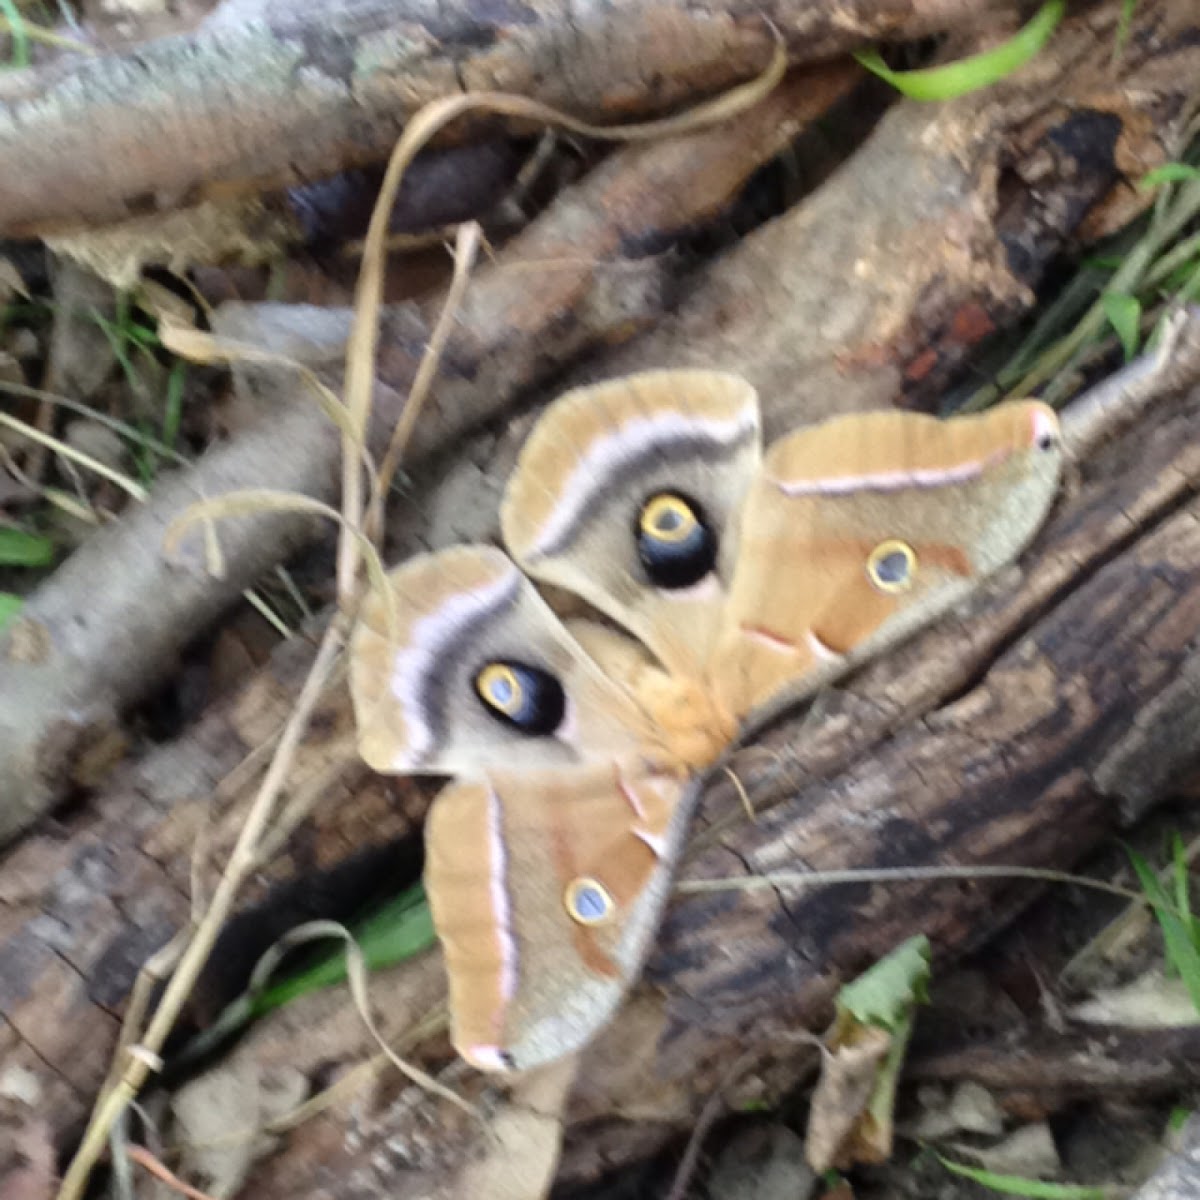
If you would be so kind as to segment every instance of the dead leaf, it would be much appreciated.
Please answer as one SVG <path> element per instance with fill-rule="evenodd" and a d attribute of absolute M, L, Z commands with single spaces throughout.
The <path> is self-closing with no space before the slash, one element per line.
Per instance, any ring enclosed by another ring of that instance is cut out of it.
<path fill-rule="evenodd" d="M 1126 985 L 1096 992 L 1091 999 L 1072 1008 L 1068 1014 L 1077 1020 L 1095 1024 L 1124 1026 L 1131 1028 L 1153 1029 L 1186 1027 L 1200 1023 L 1200 1016 L 1182 979 L 1165 977 L 1157 971 L 1151 971 Z"/>
<path fill-rule="evenodd" d="M 1059 1178 L 1062 1173 L 1062 1164 L 1050 1128 L 1044 1121 L 1020 1127 L 1002 1141 L 984 1150 L 976 1146 L 956 1145 L 950 1148 L 957 1157 L 969 1159 L 988 1171 L 1000 1174 L 1014 1174 L 1041 1179 Z"/>
<path fill-rule="evenodd" d="M 182 1144 L 178 1174 L 218 1200 L 236 1195 L 253 1165 L 274 1147 L 276 1140 L 261 1131 L 302 1102 L 309 1087 L 302 1073 L 286 1068 L 268 1069 L 242 1056 L 192 1080 L 173 1095 L 171 1105 L 178 1138 Z"/>
<path fill-rule="evenodd" d="M 490 1115 L 483 1157 L 468 1163 L 446 1196 L 459 1200 L 542 1200 L 551 1187 L 559 1159 L 562 1134 L 562 1114 L 577 1065 L 577 1055 L 526 1074 L 515 1081 L 505 1101 Z"/>
<path fill-rule="evenodd" d="M 893 1037 L 881 1028 L 862 1028 L 855 1043 L 842 1046 L 825 1055 L 820 1079 L 814 1093 L 806 1141 L 808 1162 L 818 1172 L 860 1161 L 885 1161 L 890 1153 L 891 1141 L 890 1128 L 881 1154 L 880 1132 L 869 1119 L 867 1106 L 876 1084 L 878 1070 L 891 1049 Z M 864 1153 L 873 1156 L 864 1160 Z"/>

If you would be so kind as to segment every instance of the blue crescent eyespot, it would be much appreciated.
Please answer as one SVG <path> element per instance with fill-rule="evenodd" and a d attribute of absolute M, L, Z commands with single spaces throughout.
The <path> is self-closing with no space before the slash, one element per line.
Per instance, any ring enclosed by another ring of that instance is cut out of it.
<path fill-rule="evenodd" d="M 591 926 L 607 923 L 615 914 L 616 906 L 610 893 L 599 881 L 589 877 L 581 877 L 571 881 L 565 892 L 564 903 L 568 913 L 572 919 L 581 924 Z"/>
<path fill-rule="evenodd" d="M 910 545 L 900 540 L 889 540 L 881 543 L 872 550 L 866 561 L 866 572 L 873 585 L 882 591 L 890 593 L 904 592 L 912 587 L 916 577 L 918 562 L 916 553 Z"/>

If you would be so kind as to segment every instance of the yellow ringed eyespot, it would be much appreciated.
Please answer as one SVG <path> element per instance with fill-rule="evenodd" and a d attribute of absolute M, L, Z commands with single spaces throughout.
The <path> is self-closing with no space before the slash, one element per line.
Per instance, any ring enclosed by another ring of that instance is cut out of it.
<path fill-rule="evenodd" d="M 509 665 L 502 663 L 489 663 L 478 672 L 475 679 L 476 691 L 485 704 L 501 713 L 511 716 L 520 711 L 524 701 L 523 689 L 517 675 Z"/>
<path fill-rule="evenodd" d="M 917 573 L 918 561 L 916 553 L 910 545 L 903 541 L 892 539 L 881 543 L 872 550 L 866 561 L 866 573 L 872 584 L 881 591 L 892 594 L 905 592 L 912 587 Z"/>
<path fill-rule="evenodd" d="M 579 877 L 569 882 L 564 895 L 564 903 L 569 916 L 579 924 L 587 926 L 596 926 L 608 923 L 615 916 L 616 908 L 615 901 L 603 884 L 591 877 Z"/>
<path fill-rule="evenodd" d="M 664 590 L 687 588 L 699 582 L 716 568 L 718 540 L 701 505 L 689 497 L 676 492 L 664 491 L 652 494 L 636 511 L 633 533 L 639 561 L 649 584 Z"/>
<path fill-rule="evenodd" d="M 641 533 L 662 543 L 673 544 L 684 541 L 691 535 L 699 523 L 695 511 L 682 497 L 671 493 L 660 493 L 651 497 L 643 507 L 639 523 Z"/>
<path fill-rule="evenodd" d="M 558 731 L 567 714 L 567 698 L 561 682 L 552 672 L 544 667 L 515 659 L 492 659 L 481 665 L 471 678 L 473 689 L 480 703 L 491 718 L 519 734 L 531 736 L 548 736 Z"/>

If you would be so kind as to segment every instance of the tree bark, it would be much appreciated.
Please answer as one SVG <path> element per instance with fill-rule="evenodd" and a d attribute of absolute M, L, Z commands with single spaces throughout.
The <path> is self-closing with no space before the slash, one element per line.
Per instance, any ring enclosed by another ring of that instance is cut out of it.
<path fill-rule="evenodd" d="M 1179 1148 L 1169 1157 L 1151 1179 L 1135 1193 L 1133 1200 L 1186 1200 L 1200 1192 L 1200 1120 L 1193 1116 L 1178 1133 Z"/>
<path fill-rule="evenodd" d="M 1079 467 L 1080 476 L 1025 559 L 974 605 L 868 669 L 737 756 L 734 766 L 758 813 L 752 824 L 723 777 L 706 788 L 683 880 L 863 866 L 995 863 L 1068 867 L 1198 763 L 1200 747 L 1174 731 L 1195 729 L 1200 656 L 1200 451 L 1194 437 L 1200 393 L 1166 401 Z M 1084 218 L 1053 204 L 1055 178 L 1079 182 L 1079 160 L 1050 153 L 1081 108 L 1116 113 L 1120 133 L 1082 195 L 1105 196 L 1118 158 L 1159 145 L 1184 88 L 1171 72 L 1197 53 L 1182 34 L 1189 6 L 1164 0 L 1140 4 L 1117 99 L 1107 74 L 1114 3 L 1067 29 L 1063 49 L 1030 89 L 928 109 L 901 106 L 830 185 L 699 274 L 680 315 L 604 367 L 706 361 L 744 372 L 762 389 L 772 432 L 837 407 L 861 407 L 929 389 L 930 371 L 911 371 L 930 344 L 953 360 L 969 348 L 980 325 L 955 319 L 968 308 L 1004 322 L 1030 302 L 1028 263 L 1042 264 Z M 233 838 L 265 756 L 295 694 L 308 647 L 298 643 L 179 741 L 126 766 L 90 803 L 37 830 L 5 855 L 0 887 L 0 1080 L 18 1072 L 57 1151 L 67 1149 L 103 1078 L 136 968 L 188 920 L 191 854 L 219 863 Z M 735 1060 L 752 1050 L 747 1076 L 761 1100 L 784 1094 L 807 1066 L 788 1032 L 823 1020 L 837 983 L 917 928 L 929 933 L 947 958 L 979 943 L 1033 894 L 1031 884 L 987 881 L 680 894 L 672 905 L 639 995 L 585 1058 L 567 1115 L 563 1187 L 653 1151 L 691 1120 Z M 456 1112 L 379 1071 L 369 1090 L 311 1120 L 253 1174 L 247 1196 L 346 1197 L 444 1195 L 481 1151 L 481 1132 Z M 349 752 L 347 697 L 339 685 L 327 695 L 289 785 L 279 857 L 266 864 L 249 901 L 275 881 L 311 879 L 355 851 L 398 887 L 414 870 L 389 843 L 417 826 L 427 794 L 371 777 Z M 301 1000 L 257 1029 L 228 1060 L 297 1070 L 310 1085 L 359 1063 L 373 1049 L 343 992 Z M 529 387 L 526 366 L 505 375 L 481 313 L 521 293 L 499 270 L 473 298 L 463 336 L 472 353 L 452 352 L 421 454 L 428 454 Z M 394 1040 L 441 996 L 440 963 L 432 955 L 372 981 L 381 1027 Z M 560 250 L 571 211 L 565 206 L 519 250 L 534 262 Z M 379 366 L 383 384 L 409 379 L 419 338 L 393 338 Z M 515 326 L 530 331 L 506 361 L 529 362 L 553 312 L 544 306 Z M 627 209 L 596 204 L 596 244 L 620 245 Z M 569 325 L 589 284 L 575 275 L 554 312 Z M 224 995 L 218 969 L 197 998 L 194 1016 L 206 1019 Z M 474 1096 L 495 1087 L 452 1067 L 448 1074 Z M 997 229 L 1001 192 L 1025 222 Z M 1029 171 L 1028 186 L 1000 188 L 1002 169 Z M 444 1042 L 420 1047 L 427 1066 L 447 1062 Z M 566 336 L 560 364 L 589 339 Z M 1032 233 L 1010 259 L 1013 228 Z M 595 182 L 594 197 L 629 196 Z"/>
<path fill-rule="evenodd" d="M 198 29 L 97 58 L 72 58 L 0 85 L 0 162 L 17 163 L 0 194 L 0 236 L 27 236 L 126 218 L 245 190 L 308 182 L 352 165 L 385 158 L 404 124 L 424 103 L 463 92 L 500 91 L 530 96 L 596 123 L 628 120 L 677 106 L 751 76 L 770 60 L 774 27 L 783 36 L 795 64 L 825 59 L 875 38 L 916 38 L 939 30 L 977 28 L 1012 16 L 1015 5 L 997 0 L 870 0 L 778 0 L 754 6 L 627 0 L 614 4 L 520 3 L 500 8 L 467 0 L 428 6 L 410 1 L 340 0 L 336 4 L 271 0 L 226 3 Z"/>
<path fill-rule="evenodd" d="M 940 106 L 901 105 L 827 185 L 694 276 L 661 250 L 723 211 L 751 173 L 845 92 L 853 75 L 839 66 L 792 80 L 761 106 L 726 127 L 622 151 L 569 191 L 474 278 L 444 360 L 435 398 L 417 426 L 412 461 L 423 464 L 581 360 L 595 376 L 595 352 L 654 324 L 654 333 L 604 358 L 606 374 L 653 365 L 707 365 L 742 373 L 761 390 L 769 433 L 836 411 L 927 401 L 987 333 L 1010 324 L 1028 309 L 1045 264 L 1083 227 L 1092 236 L 1129 212 L 1126 169 L 1163 160 L 1198 65 L 1189 0 L 1158 0 L 1138 6 L 1115 92 L 1111 61 L 1119 5 L 1111 4 L 1063 25 L 1050 52 L 1001 87 Z M 335 501 L 339 442 L 323 415 L 305 403 L 285 421 L 300 452 L 274 462 L 273 425 L 255 435 L 267 458 L 219 446 L 137 520 L 107 530 L 31 598 L 25 625 L 36 653 L 0 656 L 0 843 L 63 796 L 81 750 L 118 724 L 121 711 L 147 694 L 178 651 L 256 575 L 314 527 L 309 520 L 244 518 L 227 541 L 225 580 L 165 569 L 148 544 L 187 498 L 279 479 L 301 493 Z M 442 299 L 391 313 L 382 330 L 373 446 L 382 444 L 396 419 Z M 129 599 L 137 621 L 92 622 L 96 594 Z M 109 647 L 133 638 L 155 650 L 143 656 L 113 656 Z M 471 520 L 482 537 L 493 517 L 488 505 L 470 504 Z M 254 337 L 254 313 L 231 314 L 245 337 Z M 494 491 L 502 474 L 489 465 L 481 487 Z"/>

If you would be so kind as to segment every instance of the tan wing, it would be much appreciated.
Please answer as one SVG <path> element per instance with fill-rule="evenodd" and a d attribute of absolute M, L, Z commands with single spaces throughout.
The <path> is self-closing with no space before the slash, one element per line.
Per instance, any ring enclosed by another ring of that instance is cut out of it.
<path fill-rule="evenodd" d="M 453 1042 L 464 1058 L 484 1070 L 525 1069 L 576 1051 L 606 1024 L 636 977 L 653 935 L 669 887 L 671 867 L 686 825 L 680 781 L 670 776 L 625 777 L 613 767 L 492 775 L 485 780 L 452 784 L 437 797 L 427 827 L 426 888 L 449 974 Z"/>
<path fill-rule="evenodd" d="M 1005 404 L 983 415 L 942 421 L 917 414 L 881 413 L 845 417 L 788 435 L 772 446 L 742 511 L 737 561 L 724 628 L 709 670 L 715 692 L 739 718 L 783 693 L 794 695 L 815 686 L 841 663 L 878 651 L 948 609 L 995 569 L 1016 557 L 1043 521 L 1059 484 L 1061 453 L 1054 412 L 1038 402 Z"/>
<path fill-rule="evenodd" d="M 570 634 L 512 562 L 501 551 L 485 546 L 463 546 L 411 559 L 388 575 L 386 591 L 368 595 L 350 642 L 350 678 L 361 755 L 380 772 L 475 773 L 520 763 L 532 769 L 638 757 L 654 730 L 627 688 L 607 677 Z M 478 683 L 481 670 L 498 662 L 536 673 L 561 703 L 561 720 L 543 722 L 534 733 L 498 716 L 481 698 Z"/>
<path fill-rule="evenodd" d="M 535 578 L 569 589 L 632 632 L 675 674 L 694 676 L 707 657 L 717 630 L 724 588 L 737 553 L 732 541 L 733 517 L 760 461 L 759 416 L 755 390 L 742 379 L 710 371 L 652 371 L 569 392 L 552 404 L 530 435 L 505 493 L 501 516 L 505 542 L 518 563 Z M 677 493 L 696 504 L 715 541 L 716 558 L 711 571 L 695 581 L 664 586 L 648 572 L 636 536 L 643 507 L 653 496 Z"/>

